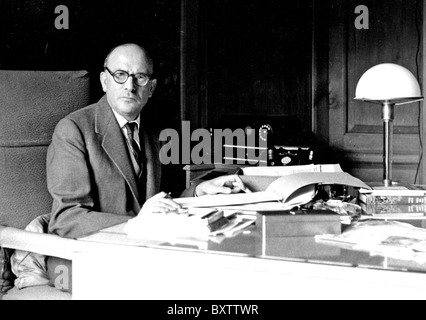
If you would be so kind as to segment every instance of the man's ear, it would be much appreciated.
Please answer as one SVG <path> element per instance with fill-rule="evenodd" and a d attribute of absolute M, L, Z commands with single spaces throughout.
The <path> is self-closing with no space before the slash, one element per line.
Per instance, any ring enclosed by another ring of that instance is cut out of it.
<path fill-rule="evenodd" d="M 101 72 L 100 75 L 100 81 L 104 92 L 106 92 L 107 86 L 107 76 L 105 72 Z"/>
<path fill-rule="evenodd" d="M 154 92 L 157 85 L 157 79 L 153 79 L 152 81 L 151 79 L 150 92 L 150 98 L 153 94 L 153 92 Z"/>

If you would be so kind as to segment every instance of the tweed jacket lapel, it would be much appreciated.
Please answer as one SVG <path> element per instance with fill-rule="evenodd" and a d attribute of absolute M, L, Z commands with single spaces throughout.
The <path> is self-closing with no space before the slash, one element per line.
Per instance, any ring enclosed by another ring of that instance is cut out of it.
<path fill-rule="evenodd" d="M 99 102 L 96 112 L 95 129 L 98 134 L 102 136 L 102 146 L 107 154 L 111 159 L 128 184 L 131 191 L 138 204 L 139 202 L 139 194 L 136 180 L 131 161 L 129 157 L 125 140 L 117 121 L 107 100 L 105 95 Z"/>

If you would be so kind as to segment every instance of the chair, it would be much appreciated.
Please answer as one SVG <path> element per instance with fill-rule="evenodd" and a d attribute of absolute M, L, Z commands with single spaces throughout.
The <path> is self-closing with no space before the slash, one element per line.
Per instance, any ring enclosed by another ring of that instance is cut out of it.
<path fill-rule="evenodd" d="M 66 259 L 70 258 L 71 247 L 73 240 L 65 239 L 52 235 L 44 234 L 37 234 L 23 230 L 34 218 L 50 212 L 52 201 L 47 189 L 46 178 L 46 154 L 54 128 L 59 120 L 73 111 L 88 105 L 91 101 L 90 92 L 90 79 L 87 71 L 22 71 L 0 70 L 0 226 L 0 247 L 27 251 L 56 256 Z M 17 299 L 67 299 L 71 297 L 51 287 L 43 286 L 19 290 L 11 289 L 4 298 L 11 295 Z"/>

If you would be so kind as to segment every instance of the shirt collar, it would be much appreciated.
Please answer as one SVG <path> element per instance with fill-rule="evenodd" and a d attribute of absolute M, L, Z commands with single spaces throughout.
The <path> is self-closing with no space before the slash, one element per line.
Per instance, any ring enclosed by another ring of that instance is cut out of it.
<path fill-rule="evenodd" d="M 127 122 L 135 122 L 137 125 L 138 130 L 139 130 L 140 124 L 140 113 L 138 116 L 135 120 L 131 121 L 127 121 L 123 116 L 119 114 L 114 110 L 112 109 L 113 112 L 118 122 L 121 129 L 122 129 Z"/>

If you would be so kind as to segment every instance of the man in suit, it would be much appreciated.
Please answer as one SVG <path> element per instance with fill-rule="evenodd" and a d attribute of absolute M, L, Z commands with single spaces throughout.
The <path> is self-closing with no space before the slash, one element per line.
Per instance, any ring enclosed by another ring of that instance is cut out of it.
<path fill-rule="evenodd" d="M 157 82 L 153 75 L 153 62 L 147 51 L 137 44 L 125 44 L 112 49 L 105 60 L 104 70 L 100 75 L 100 81 L 105 95 L 96 103 L 68 115 L 57 124 L 47 153 L 47 179 L 48 189 L 53 198 L 52 212 L 48 232 L 69 238 L 79 238 L 113 225 L 125 222 L 129 219 L 148 211 L 159 212 L 167 212 L 181 207 L 161 190 L 161 164 L 159 158 L 159 142 L 152 125 L 143 115 L 143 110 L 156 87 Z M 183 196 L 201 196 L 206 194 L 227 193 L 238 193 L 244 187 L 241 180 L 236 176 L 224 176 L 209 181 L 205 181 L 188 190 L 184 191 Z"/>

